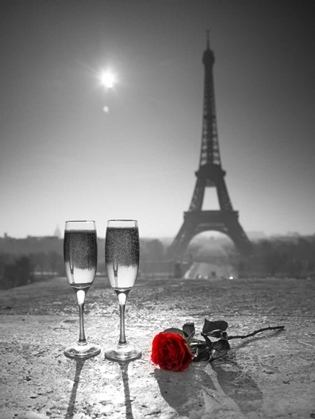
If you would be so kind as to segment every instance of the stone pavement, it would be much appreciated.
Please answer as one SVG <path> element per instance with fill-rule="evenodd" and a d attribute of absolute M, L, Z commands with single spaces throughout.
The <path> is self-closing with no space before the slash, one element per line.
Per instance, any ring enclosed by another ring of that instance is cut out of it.
<path fill-rule="evenodd" d="M 98 357 L 79 362 L 66 358 L 63 353 L 64 347 L 78 338 L 78 314 L 75 296 L 64 277 L 0 292 L 0 343 L 1 365 L 0 390 L 0 418 L 254 418 L 315 418 L 315 307 L 315 282 L 311 280 L 284 279 L 212 280 L 155 280 L 139 279 L 129 296 L 126 313 L 126 333 L 128 339 L 142 349 L 143 357 L 125 366 L 104 360 L 104 350 L 117 343 L 119 320 L 117 298 L 103 278 L 97 278 L 87 296 L 85 323 L 87 338 L 101 345 L 103 350 Z M 233 335 L 246 334 L 266 326 L 285 325 L 284 331 L 268 331 L 244 340 L 230 340 L 231 349 L 225 357 L 210 364 L 205 362 L 194 363 L 183 373 L 163 371 L 150 362 L 152 338 L 159 332 L 168 327 L 181 327 L 187 321 L 195 322 L 197 336 L 202 328 L 205 317 L 212 320 L 223 319 L 229 323 L 228 332 Z"/>

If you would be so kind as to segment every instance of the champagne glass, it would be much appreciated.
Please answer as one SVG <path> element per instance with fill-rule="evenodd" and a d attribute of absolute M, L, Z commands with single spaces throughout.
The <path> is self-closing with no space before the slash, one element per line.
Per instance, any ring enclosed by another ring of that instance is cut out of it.
<path fill-rule="evenodd" d="M 105 244 L 105 262 L 108 278 L 111 286 L 117 295 L 118 299 L 120 314 L 120 335 L 117 347 L 105 352 L 105 357 L 110 360 L 121 362 L 133 360 L 142 356 L 142 352 L 127 343 L 125 332 L 125 308 L 127 297 L 136 280 L 139 266 L 139 239 L 138 224 L 136 220 L 109 220 L 107 226 Z"/>
<path fill-rule="evenodd" d="M 79 308 L 79 338 L 78 342 L 66 348 L 64 354 L 68 357 L 78 359 L 90 358 L 99 354 L 101 350 L 99 345 L 88 343 L 85 336 L 84 325 L 84 306 L 86 294 L 93 282 L 96 274 L 97 264 L 97 239 L 95 222 L 90 220 L 82 220 L 78 221 L 67 221 L 65 225 L 64 246 L 64 259 L 66 275 L 70 284 L 75 291 Z"/>

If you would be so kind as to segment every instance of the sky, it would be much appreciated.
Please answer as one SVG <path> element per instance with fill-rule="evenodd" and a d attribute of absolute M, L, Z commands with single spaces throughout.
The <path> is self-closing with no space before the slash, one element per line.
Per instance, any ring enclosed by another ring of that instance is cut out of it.
<path fill-rule="evenodd" d="M 225 179 L 233 208 L 238 211 L 240 224 L 246 232 L 263 232 L 268 235 L 296 232 L 307 236 L 315 233 L 315 138 L 315 27 L 313 23 L 313 1 L 267 0 L 0 0 L 0 179 L 1 215 L 0 236 L 17 237 L 53 235 L 57 225 L 62 232 L 66 220 L 91 219 L 96 221 L 98 236 L 104 236 L 108 218 L 132 218 L 138 220 L 140 236 L 150 238 L 175 237 L 183 222 L 183 213 L 188 210 L 195 186 L 201 144 L 204 80 L 203 52 L 206 48 L 206 30 L 210 32 L 210 45 L 215 55 L 214 78 L 218 133 L 222 167 L 227 173 Z M 216 209 L 215 189 L 208 187 L 203 210 Z M 101 84 L 101 75 L 105 70 L 113 73 L 117 81 L 111 89 Z"/>

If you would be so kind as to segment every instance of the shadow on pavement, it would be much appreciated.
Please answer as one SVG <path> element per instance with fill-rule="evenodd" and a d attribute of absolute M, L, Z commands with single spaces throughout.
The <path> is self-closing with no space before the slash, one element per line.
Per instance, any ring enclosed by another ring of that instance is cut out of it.
<path fill-rule="evenodd" d="M 76 369 L 75 374 L 73 387 L 71 393 L 66 415 L 64 418 L 69 419 L 73 418 L 73 413 L 75 405 L 77 391 L 80 379 L 80 375 L 85 362 L 84 358 L 83 360 L 76 360 Z"/>
<path fill-rule="evenodd" d="M 130 362 L 121 362 L 119 363 L 121 371 L 124 389 L 125 398 L 126 416 L 127 419 L 133 419 L 132 406 L 130 396 L 129 382 L 128 371 L 128 367 Z"/>
<path fill-rule="evenodd" d="M 262 406 L 263 394 L 251 377 L 246 373 L 234 362 L 225 361 L 223 362 L 218 360 L 211 364 L 212 369 L 216 374 L 219 385 L 221 389 L 217 389 L 211 377 L 205 371 L 205 366 L 199 366 L 192 364 L 186 371 L 177 373 L 159 369 L 155 370 L 154 375 L 159 385 L 161 394 L 168 404 L 175 409 L 180 417 L 197 418 L 215 413 L 218 409 L 222 409 L 223 400 L 218 395 L 223 392 L 228 397 L 234 401 L 244 415 L 249 412 L 258 412 Z M 226 407 L 231 410 L 231 405 Z"/>
<path fill-rule="evenodd" d="M 215 398 L 213 393 L 216 389 L 214 384 L 211 378 L 203 369 L 195 365 L 191 365 L 185 372 L 173 372 L 159 369 L 155 369 L 154 374 L 159 386 L 161 394 L 168 404 L 176 410 L 180 417 L 188 417 L 196 418 L 196 413 L 205 411 L 205 400 L 203 391 L 205 391 L 210 397 Z"/>
<path fill-rule="evenodd" d="M 222 364 L 217 362 L 212 363 L 211 366 L 214 372 L 216 372 L 218 382 L 223 392 L 236 403 L 242 413 L 245 415 L 251 412 L 257 412 L 262 408 L 263 395 L 255 381 L 245 372 L 244 372 L 236 362 L 226 361 Z"/>

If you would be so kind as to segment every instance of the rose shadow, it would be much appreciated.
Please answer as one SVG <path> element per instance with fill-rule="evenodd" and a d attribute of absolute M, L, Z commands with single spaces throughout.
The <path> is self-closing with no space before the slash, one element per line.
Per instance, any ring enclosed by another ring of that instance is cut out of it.
<path fill-rule="evenodd" d="M 175 372 L 159 369 L 155 369 L 154 374 L 159 386 L 161 394 L 167 403 L 176 410 L 179 416 L 190 418 L 199 418 L 198 413 L 202 416 L 212 413 L 207 412 L 205 397 L 213 401 L 213 406 L 220 404 L 216 396 L 221 390 L 217 389 L 212 379 L 205 371 L 208 364 L 204 362 L 197 362 L 191 364 L 188 369 L 182 372 Z M 258 412 L 261 408 L 263 400 L 263 394 L 256 383 L 233 359 L 231 360 L 226 357 L 213 361 L 210 365 L 216 376 L 221 389 L 225 395 L 233 400 L 235 404 L 239 407 L 241 413 L 245 415 L 250 412 Z"/>
<path fill-rule="evenodd" d="M 182 372 L 174 372 L 157 368 L 154 372 L 154 376 L 158 383 L 160 390 L 162 396 L 170 406 L 174 408 L 181 417 L 196 418 L 196 414 L 200 411 L 204 411 L 205 400 L 201 389 L 213 398 L 213 394 L 210 390 L 215 391 L 215 386 L 209 375 L 205 372 L 204 368 L 199 366 L 196 364 L 191 364 L 188 369 Z M 192 404 L 194 408 L 190 414 Z"/>
<path fill-rule="evenodd" d="M 239 408 L 242 413 L 247 416 L 249 412 L 254 412 L 256 413 L 261 409 L 263 400 L 263 394 L 256 383 L 247 372 L 246 372 L 234 361 L 230 359 L 218 359 L 211 363 L 210 364 L 211 368 L 217 375 L 217 380 L 224 394 L 233 400 Z"/>

